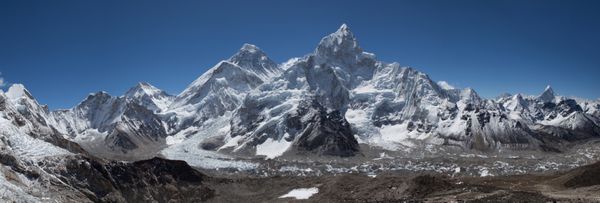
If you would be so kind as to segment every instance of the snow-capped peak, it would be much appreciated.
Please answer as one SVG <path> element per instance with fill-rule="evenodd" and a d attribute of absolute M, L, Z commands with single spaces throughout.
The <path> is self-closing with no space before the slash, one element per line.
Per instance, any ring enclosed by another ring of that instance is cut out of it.
<path fill-rule="evenodd" d="M 233 63 L 237 65 L 243 66 L 246 64 L 243 64 L 249 62 L 254 59 L 261 60 L 270 60 L 266 55 L 260 48 L 256 46 L 251 44 L 245 43 L 239 50 L 239 51 L 228 59 L 228 61 Z"/>
<path fill-rule="evenodd" d="M 10 100 L 14 101 L 23 98 L 21 97 L 26 97 L 33 100 L 34 99 L 32 95 L 30 93 L 25 87 L 24 85 L 20 84 L 15 84 L 11 85 L 6 93 L 6 95 Z"/>
<path fill-rule="evenodd" d="M 166 94 L 161 90 L 155 87 L 148 83 L 144 82 L 139 82 L 137 85 L 129 89 L 125 94 L 125 96 L 129 98 L 133 98 L 138 97 L 142 95 L 151 95 Z"/>
<path fill-rule="evenodd" d="M 504 107 L 512 111 L 517 111 L 521 109 L 525 109 L 526 107 L 526 102 L 521 94 L 516 94 L 510 97 L 511 98 L 503 102 L 502 101 Z"/>
<path fill-rule="evenodd" d="M 128 99 L 133 101 L 138 104 L 145 107 L 150 110 L 155 112 L 159 112 L 165 110 L 169 106 L 173 99 L 173 97 L 165 92 L 148 83 L 144 82 L 141 82 L 127 91 L 124 96 Z"/>
<path fill-rule="evenodd" d="M 349 29 L 347 25 L 348 24 L 343 23 L 338 30 L 339 31 L 348 31 Z"/>
<path fill-rule="evenodd" d="M 356 56 L 358 54 L 362 53 L 362 49 L 360 48 L 356 39 L 346 24 L 343 24 L 337 31 L 321 39 L 321 40 L 315 52 L 316 55 L 322 57 L 333 57 L 337 58 L 341 56 L 348 55 L 352 56 L 352 55 Z"/>
<path fill-rule="evenodd" d="M 278 75 L 281 71 L 275 62 L 270 59 L 261 49 L 254 45 L 250 44 L 244 44 L 237 53 L 230 57 L 227 61 L 240 67 L 244 69 L 254 73 L 260 78 L 264 81 L 267 80 L 275 75 Z"/>
<path fill-rule="evenodd" d="M 240 49 L 240 51 L 246 51 L 254 53 L 255 52 L 262 52 L 262 50 L 255 45 L 247 43 L 245 43 Z"/>
<path fill-rule="evenodd" d="M 549 84 L 545 89 L 543 93 L 539 96 L 538 97 L 539 100 L 545 102 L 550 102 L 554 101 L 555 97 L 556 97 L 555 93 Z"/>

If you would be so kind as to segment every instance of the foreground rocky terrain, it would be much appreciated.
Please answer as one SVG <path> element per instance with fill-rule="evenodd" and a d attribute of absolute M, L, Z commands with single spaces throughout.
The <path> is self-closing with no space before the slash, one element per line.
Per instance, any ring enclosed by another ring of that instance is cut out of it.
<path fill-rule="evenodd" d="M 442 81 L 436 82 L 414 68 L 378 61 L 374 54 L 363 51 L 354 35 L 345 24 L 336 31 L 322 39 L 313 53 L 277 65 L 258 47 L 246 43 L 234 56 L 220 62 L 203 74 L 178 95 L 171 95 L 147 83 L 139 83 L 121 96 L 114 96 L 102 91 L 88 95 L 82 102 L 70 109 L 52 110 L 40 104 L 24 85 L 14 84 L 5 92 L 0 90 L 0 200 L 20 202 L 284 202 L 300 200 L 319 202 L 349 202 L 410 200 L 444 202 L 459 200 L 474 201 L 599 201 L 600 119 L 600 101 L 558 96 L 549 85 L 540 95 L 503 95 L 493 99 L 480 98 L 472 88 L 458 89 Z"/>
<path fill-rule="evenodd" d="M 292 201 L 331 202 L 397 201 L 401 200 L 441 202 L 456 201 L 510 201 L 546 202 L 551 201 L 600 201 L 600 180 L 597 175 L 600 171 L 600 162 L 561 172 L 520 175 L 489 176 L 485 177 L 462 175 L 458 173 L 444 173 L 413 171 L 387 171 L 376 175 L 358 172 L 349 172 L 334 174 L 308 175 L 286 174 L 264 176 L 197 169 L 193 168 L 183 161 L 174 161 L 157 158 L 129 163 L 102 160 L 76 155 L 67 155 L 59 159 L 48 157 L 36 163 L 23 162 L 9 155 L 4 154 L 1 160 L 2 168 L 0 194 L 3 201 L 30 202 L 177 202 L 287 202 Z M 314 188 L 316 192 L 305 199 L 300 200 L 293 197 L 281 198 L 289 192 L 300 188 Z"/>

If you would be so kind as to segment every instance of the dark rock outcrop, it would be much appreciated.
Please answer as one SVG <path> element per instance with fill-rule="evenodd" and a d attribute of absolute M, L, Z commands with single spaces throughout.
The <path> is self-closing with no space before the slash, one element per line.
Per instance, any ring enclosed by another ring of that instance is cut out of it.
<path fill-rule="evenodd" d="M 350 156 L 354 156 L 359 150 L 359 146 L 357 141 L 354 137 L 350 125 L 339 111 L 335 111 L 329 112 L 315 100 L 311 102 L 304 102 L 300 104 L 297 114 L 293 115 L 288 118 L 288 127 L 300 131 L 299 137 L 296 145 L 299 151 L 305 150 L 314 152 L 319 155 Z"/>
<path fill-rule="evenodd" d="M 204 201 L 210 198 L 214 195 L 214 191 L 206 186 L 204 182 L 207 177 L 203 174 L 190 167 L 187 163 L 180 161 L 169 160 L 158 158 L 130 163 L 116 162 L 107 162 L 85 157 L 76 157 L 67 160 L 64 168 L 56 168 L 54 172 L 60 175 L 59 178 L 63 181 L 74 187 L 87 196 L 91 200 L 95 202 L 168 202 L 172 200 L 176 200 L 180 202 L 197 202 Z"/>

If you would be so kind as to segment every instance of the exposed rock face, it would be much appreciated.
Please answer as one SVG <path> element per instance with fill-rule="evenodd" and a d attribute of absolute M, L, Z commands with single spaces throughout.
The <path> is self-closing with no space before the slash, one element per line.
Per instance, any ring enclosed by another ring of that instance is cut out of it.
<path fill-rule="evenodd" d="M 193 202 L 204 201 L 210 198 L 214 195 L 214 191 L 205 185 L 204 182 L 207 177 L 194 169 L 182 161 L 174 161 L 157 158 L 132 163 L 110 162 L 104 162 L 87 158 L 82 159 L 71 159 L 66 162 L 66 166 L 62 169 L 58 168 L 56 172 L 62 180 L 74 186 L 94 202 L 121 202 L 144 201 L 169 202 L 173 200 L 188 202 Z"/>
<path fill-rule="evenodd" d="M 600 185 L 600 177 L 596 174 L 600 174 L 600 162 L 591 165 L 582 167 L 574 170 L 563 176 L 563 177 L 567 177 L 567 181 L 564 182 L 564 186 L 569 187 L 574 187 L 572 188 L 591 186 L 596 185 Z"/>
<path fill-rule="evenodd" d="M 299 132 L 299 137 L 296 143 L 298 149 L 314 152 L 321 155 L 348 156 L 352 156 L 359 151 L 358 143 L 354 137 L 349 124 L 339 111 L 335 111 L 329 112 L 317 102 L 314 100 L 311 102 L 302 102 L 296 113 L 287 118 L 288 128 Z"/>
<path fill-rule="evenodd" d="M 166 139 L 167 133 L 163 126 L 160 118 L 151 111 L 135 103 L 128 103 L 125 111 L 120 121 L 116 123 L 113 130 L 105 139 L 105 141 L 109 147 L 115 150 L 120 148 L 125 154 L 128 150 L 132 150 L 141 147 L 148 147 L 148 145 L 160 145 L 165 143 L 164 139 Z"/>

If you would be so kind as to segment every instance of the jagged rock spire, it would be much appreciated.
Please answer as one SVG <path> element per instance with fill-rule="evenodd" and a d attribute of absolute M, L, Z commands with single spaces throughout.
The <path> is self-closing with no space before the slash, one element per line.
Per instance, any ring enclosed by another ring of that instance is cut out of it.
<path fill-rule="evenodd" d="M 545 89 L 543 93 L 539 96 L 538 97 L 539 100 L 545 102 L 550 102 L 554 101 L 555 97 L 556 96 L 554 91 L 553 90 L 549 84 Z"/>

